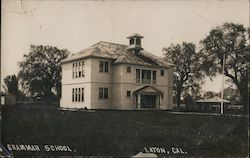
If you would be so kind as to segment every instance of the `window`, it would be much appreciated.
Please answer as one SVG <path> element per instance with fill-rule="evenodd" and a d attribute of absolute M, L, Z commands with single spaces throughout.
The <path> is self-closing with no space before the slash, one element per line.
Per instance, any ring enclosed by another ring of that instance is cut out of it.
<path fill-rule="evenodd" d="M 152 83 L 155 84 L 156 84 L 156 71 L 152 71 L 153 74 L 152 79 Z"/>
<path fill-rule="evenodd" d="M 108 72 L 109 70 L 109 62 L 105 61 L 107 62 L 104 62 L 105 64 L 104 63 L 105 67 L 104 72 Z"/>
<path fill-rule="evenodd" d="M 77 71 L 78 71 L 77 67 L 78 68 L 77 62 L 76 64 L 76 68 L 75 66 L 76 72 L 76 77 L 75 75 L 76 79 L 78 76 Z"/>
<path fill-rule="evenodd" d="M 78 70 L 79 75 L 77 76 L 81 77 L 82 75 L 81 74 L 81 70 L 82 66 L 81 68 L 81 62 L 79 62 L 79 72 Z"/>
<path fill-rule="evenodd" d="M 131 39 L 130 40 L 130 45 L 134 45 L 134 38 L 133 38 Z"/>
<path fill-rule="evenodd" d="M 101 61 L 99 63 L 99 71 L 102 72 L 103 72 L 104 67 L 104 63 L 105 62 Z"/>
<path fill-rule="evenodd" d="M 99 88 L 99 99 L 108 99 L 108 88 Z"/>
<path fill-rule="evenodd" d="M 140 73 L 141 75 L 141 70 L 140 69 L 136 69 L 136 83 L 140 83 L 141 78 Z"/>
<path fill-rule="evenodd" d="M 136 83 L 151 84 L 156 84 L 156 71 L 154 70 L 136 69 Z"/>
<path fill-rule="evenodd" d="M 77 94 L 77 88 L 75 88 L 75 103 L 78 99 L 77 98 L 78 95 Z"/>
<path fill-rule="evenodd" d="M 78 88 L 78 102 L 81 101 L 81 88 Z"/>
<path fill-rule="evenodd" d="M 73 63 L 73 69 L 72 67 L 73 71 L 72 72 L 74 73 L 72 74 L 74 79 L 75 73 L 75 63 Z"/>
<path fill-rule="evenodd" d="M 130 73 L 131 73 L 131 67 L 129 66 L 127 66 L 127 72 Z"/>
<path fill-rule="evenodd" d="M 100 61 L 99 64 L 99 72 L 109 72 L 109 62 L 107 61 Z"/>
<path fill-rule="evenodd" d="M 108 99 L 108 88 L 104 88 L 104 99 Z"/>
<path fill-rule="evenodd" d="M 72 102 L 84 102 L 84 88 L 73 88 L 72 91 Z"/>
<path fill-rule="evenodd" d="M 73 78 L 84 77 L 84 61 L 78 61 L 73 63 L 73 69 L 72 67 L 73 70 L 73 74 L 72 72 Z"/>
<path fill-rule="evenodd" d="M 142 83 L 151 83 L 151 70 L 142 70 Z"/>
<path fill-rule="evenodd" d="M 141 45 L 141 39 L 139 38 L 136 39 L 136 44 L 139 45 Z"/>
<path fill-rule="evenodd" d="M 131 95 L 131 91 L 127 91 L 127 97 L 130 97 Z"/>
<path fill-rule="evenodd" d="M 161 76 L 164 76 L 164 70 L 162 68 L 161 72 Z"/>
<path fill-rule="evenodd" d="M 84 88 L 82 88 L 82 89 L 81 98 L 82 96 L 81 100 L 84 101 Z"/>
<path fill-rule="evenodd" d="M 75 96 L 75 90 L 74 92 L 75 89 L 73 87 L 72 92 L 72 102 L 74 102 L 74 98 L 75 100 L 74 96 L 75 98 L 74 94 Z"/>

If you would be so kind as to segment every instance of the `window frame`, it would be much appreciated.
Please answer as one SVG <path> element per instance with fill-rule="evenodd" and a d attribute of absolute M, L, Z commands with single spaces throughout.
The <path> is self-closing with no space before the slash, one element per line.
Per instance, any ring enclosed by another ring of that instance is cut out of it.
<path fill-rule="evenodd" d="M 99 72 L 103 72 L 104 68 L 104 61 L 99 61 Z"/>
<path fill-rule="evenodd" d="M 134 38 L 131 38 L 130 41 L 130 45 L 134 45 L 135 43 L 135 42 Z"/>
<path fill-rule="evenodd" d="M 135 41 L 136 46 L 137 45 L 141 45 L 141 39 L 140 38 L 136 38 Z"/>
<path fill-rule="evenodd" d="M 84 88 L 82 88 L 81 95 L 81 99 L 83 103 L 84 101 Z"/>
<path fill-rule="evenodd" d="M 125 96 L 130 97 L 131 97 L 131 91 L 127 91 L 127 95 Z"/>
<path fill-rule="evenodd" d="M 108 61 L 104 61 L 104 72 L 108 73 L 109 71 L 109 62 Z"/>
<path fill-rule="evenodd" d="M 105 100 L 109 99 L 109 95 L 108 88 L 106 87 L 100 87 L 99 90 L 99 100 Z"/>
<path fill-rule="evenodd" d="M 84 70 L 84 60 L 79 60 L 81 61 L 76 61 L 72 63 L 72 77 L 73 79 L 78 78 L 85 77 Z"/>
<path fill-rule="evenodd" d="M 79 87 L 81 88 L 72 88 L 72 102 L 76 103 L 79 102 L 84 102 L 84 87 Z"/>
<path fill-rule="evenodd" d="M 100 60 L 99 63 L 99 72 L 101 72 L 108 73 L 109 71 L 109 61 Z"/>
<path fill-rule="evenodd" d="M 165 70 L 163 69 L 160 70 L 160 75 L 163 76 L 165 76 Z"/>
<path fill-rule="evenodd" d="M 78 88 L 78 102 L 81 102 L 81 88 Z"/>
<path fill-rule="evenodd" d="M 131 73 L 132 71 L 132 70 L 131 66 L 127 66 L 127 73 Z"/>
<path fill-rule="evenodd" d="M 72 88 L 72 102 L 75 102 L 75 88 Z"/>
<path fill-rule="evenodd" d="M 103 98 L 104 99 L 108 99 L 109 95 L 108 94 L 108 88 L 104 88 L 103 91 L 104 89 L 103 95 L 104 93 Z"/>
<path fill-rule="evenodd" d="M 157 78 L 157 70 L 151 69 L 136 68 L 136 83 L 139 84 L 156 84 Z"/>
<path fill-rule="evenodd" d="M 77 96 L 78 91 L 76 87 L 75 89 L 75 102 L 79 101 L 78 100 L 78 94 Z"/>

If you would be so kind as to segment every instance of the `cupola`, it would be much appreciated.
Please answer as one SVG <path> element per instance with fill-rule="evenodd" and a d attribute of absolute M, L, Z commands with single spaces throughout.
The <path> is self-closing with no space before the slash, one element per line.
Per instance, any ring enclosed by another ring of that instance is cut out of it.
<path fill-rule="evenodd" d="M 133 34 L 127 37 L 129 40 L 129 49 L 139 51 L 143 49 L 141 46 L 141 39 L 144 37 L 136 33 Z"/>

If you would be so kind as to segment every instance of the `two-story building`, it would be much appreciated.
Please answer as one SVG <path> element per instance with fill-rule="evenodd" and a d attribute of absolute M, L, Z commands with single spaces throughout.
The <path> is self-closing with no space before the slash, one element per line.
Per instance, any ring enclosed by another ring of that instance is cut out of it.
<path fill-rule="evenodd" d="M 141 45 L 142 36 L 138 34 L 134 34 L 128 37 L 129 41 L 129 45 L 125 45 L 101 41 L 78 53 L 72 55 L 61 62 L 62 70 L 62 95 L 60 105 L 63 108 L 77 108 L 100 109 L 125 109 L 129 110 L 138 109 L 171 109 L 173 106 L 173 64 L 167 63 L 160 58 L 144 50 Z"/>

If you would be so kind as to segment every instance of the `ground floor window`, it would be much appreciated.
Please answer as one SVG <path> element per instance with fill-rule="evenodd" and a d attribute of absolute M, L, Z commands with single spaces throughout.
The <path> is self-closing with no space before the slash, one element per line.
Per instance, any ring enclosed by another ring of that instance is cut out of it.
<path fill-rule="evenodd" d="M 127 97 L 130 97 L 131 95 L 131 91 L 127 91 Z"/>
<path fill-rule="evenodd" d="M 99 88 L 99 99 L 108 99 L 108 88 Z"/>
<path fill-rule="evenodd" d="M 84 88 L 72 88 L 72 102 L 84 102 Z"/>

